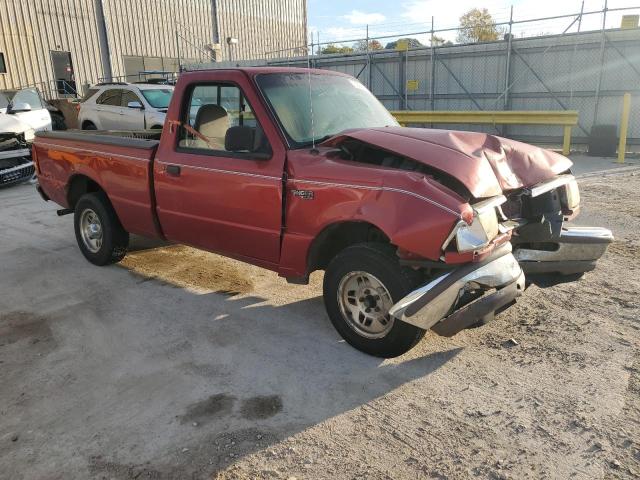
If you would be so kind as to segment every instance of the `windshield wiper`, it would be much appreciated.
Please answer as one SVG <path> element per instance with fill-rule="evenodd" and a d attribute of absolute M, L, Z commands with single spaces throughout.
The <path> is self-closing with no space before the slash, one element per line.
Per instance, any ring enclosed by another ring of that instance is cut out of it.
<path fill-rule="evenodd" d="M 313 145 L 317 145 L 335 136 L 336 134 L 334 133 L 332 134 L 328 134 L 310 141 L 304 142 L 299 144 L 301 148 L 305 148 Z"/>

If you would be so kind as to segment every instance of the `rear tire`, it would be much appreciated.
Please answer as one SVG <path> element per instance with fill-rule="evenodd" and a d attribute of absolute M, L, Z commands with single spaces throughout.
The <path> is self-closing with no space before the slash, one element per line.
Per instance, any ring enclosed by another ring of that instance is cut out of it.
<path fill-rule="evenodd" d="M 332 323 L 340 335 L 351 345 L 362 352 L 379 357 L 390 358 L 402 355 L 418 343 L 424 335 L 426 331 L 388 316 L 388 309 L 415 288 L 419 280 L 419 275 L 414 271 L 400 266 L 392 246 L 378 243 L 363 243 L 346 248 L 333 259 L 326 269 L 323 286 L 325 307 Z"/>
<path fill-rule="evenodd" d="M 97 130 L 97 129 L 96 125 L 92 122 L 91 121 L 87 121 L 83 123 L 82 128 L 84 130 Z"/>
<path fill-rule="evenodd" d="M 55 131 L 62 131 L 67 130 L 67 128 L 64 117 L 60 114 L 55 113 L 51 114 L 52 124 L 52 129 Z"/>
<path fill-rule="evenodd" d="M 125 257 L 129 241 L 129 234 L 125 231 L 107 197 L 103 192 L 84 194 L 78 201 L 74 210 L 74 225 L 77 242 L 80 249 L 87 260 L 95 265 L 102 266 L 117 263 Z"/>

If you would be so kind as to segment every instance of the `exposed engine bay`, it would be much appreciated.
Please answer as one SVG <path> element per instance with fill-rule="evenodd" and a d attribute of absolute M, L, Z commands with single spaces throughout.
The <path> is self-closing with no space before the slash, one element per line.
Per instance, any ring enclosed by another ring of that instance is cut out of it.
<path fill-rule="evenodd" d="M 398 169 L 412 172 L 421 173 L 432 178 L 439 183 L 450 189 L 467 201 L 471 200 L 471 195 L 461 182 L 451 176 L 425 164 L 409 158 L 366 143 L 356 139 L 347 138 L 336 147 L 339 149 L 339 155 L 341 159 L 389 168 Z"/>

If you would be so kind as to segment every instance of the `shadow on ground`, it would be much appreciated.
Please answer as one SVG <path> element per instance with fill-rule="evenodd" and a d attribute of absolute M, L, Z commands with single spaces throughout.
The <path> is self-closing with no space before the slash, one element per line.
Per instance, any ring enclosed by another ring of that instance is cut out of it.
<path fill-rule="evenodd" d="M 24 271 L 18 257 L 8 255 L 7 274 L 24 282 L 23 288 L 35 290 L 47 284 L 47 305 L 31 302 L 34 312 L 14 313 L 5 303 L 0 311 L 0 348 L 3 416 L 0 435 L 18 435 L 18 441 L 1 441 L 0 462 L 14 478 L 208 478 L 242 457 L 387 394 L 403 384 L 430 375 L 458 353 L 458 349 L 434 353 L 418 359 L 385 361 L 359 353 L 341 340 L 327 319 L 319 292 L 307 287 L 291 287 L 274 278 L 267 295 L 237 295 L 218 292 L 200 293 L 171 283 L 171 278 L 151 279 L 118 266 L 99 269 L 70 254 L 68 261 L 55 261 L 56 252 L 33 251 L 65 282 L 52 282 Z M 175 247 L 136 240 L 133 251 L 156 255 L 158 250 Z M 38 328 L 16 324 L 35 315 Z M 37 337 L 44 331 L 51 348 L 43 349 Z"/>

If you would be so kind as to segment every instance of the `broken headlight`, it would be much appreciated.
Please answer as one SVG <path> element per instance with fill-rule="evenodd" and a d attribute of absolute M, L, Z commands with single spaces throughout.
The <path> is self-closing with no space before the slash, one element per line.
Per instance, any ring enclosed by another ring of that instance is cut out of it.
<path fill-rule="evenodd" d="M 477 250 L 482 248 L 489 244 L 499 233 L 499 220 L 496 208 L 507 200 L 504 196 L 499 196 L 481 202 L 472 206 L 474 211 L 473 219 L 471 224 L 461 221 L 457 224 L 445 245 L 443 245 L 443 250 L 454 237 L 456 243 L 457 251 L 461 253 Z"/>
<path fill-rule="evenodd" d="M 563 191 L 561 195 L 561 199 L 565 207 L 570 210 L 574 210 L 579 206 L 580 202 L 580 195 L 578 186 L 577 181 L 574 179 L 569 182 L 563 187 Z"/>

